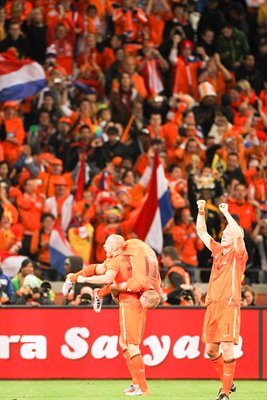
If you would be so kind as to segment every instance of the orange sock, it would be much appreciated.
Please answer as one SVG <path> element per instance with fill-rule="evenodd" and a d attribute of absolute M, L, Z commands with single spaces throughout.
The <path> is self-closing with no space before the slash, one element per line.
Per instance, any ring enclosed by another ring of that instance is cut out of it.
<path fill-rule="evenodd" d="M 223 356 L 221 353 L 220 356 L 215 359 L 213 359 L 211 360 L 213 364 L 218 377 L 221 381 L 222 383 L 223 381 L 223 375 L 224 361 Z"/>
<path fill-rule="evenodd" d="M 105 286 L 99 290 L 98 289 L 97 293 L 100 298 L 103 298 L 111 293 L 110 287 L 111 286 L 107 285 Z"/>
<path fill-rule="evenodd" d="M 132 383 L 135 384 L 137 384 L 137 378 L 135 373 L 132 367 L 132 364 L 130 355 L 127 349 L 123 351 L 123 355 L 126 360 L 127 365 L 132 379 Z"/>
<path fill-rule="evenodd" d="M 235 368 L 236 364 L 236 360 L 235 359 L 231 359 L 231 360 L 224 361 L 223 375 L 223 379 L 222 392 L 226 394 L 227 395 L 229 395 L 233 380 L 234 376 Z"/>
<path fill-rule="evenodd" d="M 138 385 L 139 385 L 140 389 L 144 392 L 148 390 L 148 386 L 146 381 L 145 372 L 145 368 L 142 356 L 140 355 L 142 354 L 137 354 L 132 357 L 131 356 L 131 360 L 132 368 L 136 377 Z"/>

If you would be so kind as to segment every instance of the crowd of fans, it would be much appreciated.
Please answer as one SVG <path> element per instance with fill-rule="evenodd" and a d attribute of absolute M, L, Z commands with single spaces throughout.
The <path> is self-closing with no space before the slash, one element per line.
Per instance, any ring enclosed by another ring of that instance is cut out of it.
<path fill-rule="evenodd" d="M 86 263 L 103 261 L 105 257 L 103 245 L 108 235 L 119 232 L 127 239 L 134 236 L 133 228 L 147 193 L 154 159 L 157 153 L 164 168 L 174 214 L 173 218 L 164 229 L 164 249 L 161 255 L 164 301 L 170 304 L 198 302 L 192 294 L 199 291 L 188 286 L 198 281 L 208 282 L 212 256 L 196 235 L 195 222 L 197 212 L 196 201 L 200 198 L 207 200 L 207 228 L 214 239 L 219 241 L 226 222 L 216 206 L 221 202 L 228 202 L 229 210 L 243 228 L 249 257 L 244 283 L 267 282 L 267 68 L 267 0 L 186 0 L 182 1 L 160 0 L 7 0 L 0 3 L 0 51 L 20 59 L 31 58 L 42 64 L 49 85 L 36 95 L 20 101 L 0 102 L 0 251 L 3 259 L 12 256 L 25 256 L 31 268 L 29 283 L 23 284 L 25 266 L 11 274 L 13 288 L 1 277 L 2 291 L 13 304 L 23 304 L 24 299 L 48 304 L 54 300 L 48 281 L 61 280 L 65 277 L 54 268 L 49 251 L 50 236 L 55 224 L 59 225 L 75 251 Z M 77 304 L 93 295 L 88 288 L 70 300 Z M 28 287 L 38 287 L 36 294 Z"/>

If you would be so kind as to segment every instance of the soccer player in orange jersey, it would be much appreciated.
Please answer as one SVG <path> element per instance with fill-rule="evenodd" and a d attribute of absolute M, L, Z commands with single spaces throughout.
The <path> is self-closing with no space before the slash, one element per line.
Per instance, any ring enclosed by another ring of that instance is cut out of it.
<path fill-rule="evenodd" d="M 145 374 L 145 369 L 143 359 L 140 350 L 140 344 L 143 338 L 146 319 L 147 307 L 150 301 L 149 293 L 150 289 L 145 292 L 141 300 L 143 294 L 127 290 L 119 292 L 118 296 L 120 316 L 120 338 L 119 342 L 132 377 L 133 384 L 125 392 L 126 395 L 135 396 L 145 396 L 151 394 L 147 384 Z M 67 278 L 73 282 L 87 282 L 95 284 L 109 284 L 113 282 L 118 285 L 126 282 L 132 278 L 132 269 L 131 256 L 125 250 L 125 242 L 122 236 L 118 235 L 110 235 L 105 242 L 104 247 L 107 257 L 103 264 L 98 264 L 89 266 L 75 274 L 69 275 Z M 97 274 L 92 276 L 92 270 Z"/>
<path fill-rule="evenodd" d="M 104 295 L 105 296 L 111 292 L 114 300 L 116 303 L 116 296 L 120 292 L 125 291 L 139 293 L 140 297 L 139 299 L 144 308 L 155 308 L 159 303 L 161 295 L 161 281 L 157 256 L 151 247 L 144 242 L 138 239 L 130 239 L 125 242 L 124 250 L 130 258 L 132 269 L 132 276 L 125 282 L 118 284 L 113 284 L 100 289 L 95 289 L 94 310 L 99 313 L 100 311 Z"/>
<path fill-rule="evenodd" d="M 248 257 L 243 238 L 244 234 L 242 229 L 236 222 L 228 211 L 228 204 L 222 202 L 219 206 L 219 209 L 227 220 L 228 224 L 223 232 L 221 243 L 217 242 L 208 234 L 205 219 L 205 200 L 197 200 L 198 207 L 197 228 L 197 233 L 206 246 L 211 250 L 213 258 L 213 262 L 206 299 L 206 304 L 207 308 L 203 326 L 203 336 L 202 338 L 206 345 L 205 350 L 211 360 L 222 383 L 222 387 L 219 392 L 216 400 L 229 400 L 229 394 L 236 390 L 233 380 L 236 362 L 234 355 L 234 344 L 238 343 L 240 324 L 241 283 L 246 264 Z M 220 352 L 221 345 L 222 355 Z"/>

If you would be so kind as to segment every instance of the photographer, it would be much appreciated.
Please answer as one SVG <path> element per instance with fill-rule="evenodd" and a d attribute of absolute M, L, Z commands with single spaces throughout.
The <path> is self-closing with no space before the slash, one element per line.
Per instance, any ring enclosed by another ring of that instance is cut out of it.
<path fill-rule="evenodd" d="M 244 307 L 252 307 L 256 306 L 255 297 L 255 293 L 249 285 L 246 285 L 242 287 L 241 294 L 241 306 Z"/>
<path fill-rule="evenodd" d="M 49 294 L 51 290 L 51 284 L 45 281 L 40 285 L 39 279 L 31 274 L 26 276 L 24 280 L 23 287 L 18 290 L 13 296 L 9 302 L 13 305 L 30 305 L 34 306 L 45 305 L 54 305 L 54 302 L 49 298 Z"/>
<path fill-rule="evenodd" d="M 83 286 L 80 290 L 80 293 L 76 296 L 74 300 L 69 303 L 69 305 L 76 306 L 91 306 L 92 304 L 92 300 L 94 295 L 93 293 L 93 289 L 89 286 L 86 283 L 85 285 L 87 286 Z"/>
<path fill-rule="evenodd" d="M 163 248 L 161 259 L 162 265 L 160 272 L 161 273 L 162 285 L 162 292 L 163 290 L 162 301 L 168 305 L 180 305 L 181 303 L 182 294 L 184 293 L 184 285 L 189 286 L 190 284 L 190 276 L 183 267 L 183 263 L 179 259 L 177 251 L 175 247 L 171 246 L 167 246 Z"/>

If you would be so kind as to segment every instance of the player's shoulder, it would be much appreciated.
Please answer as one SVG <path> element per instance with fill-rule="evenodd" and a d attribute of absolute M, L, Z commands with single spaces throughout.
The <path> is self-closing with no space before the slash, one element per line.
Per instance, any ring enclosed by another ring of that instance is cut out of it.
<path fill-rule="evenodd" d="M 117 269 L 118 259 L 117 262 L 115 258 L 109 258 L 105 260 L 105 263 L 104 263 L 107 269 L 114 269 L 115 266 Z"/>
<path fill-rule="evenodd" d="M 222 247 L 222 245 L 213 238 L 211 238 L 210 241 L 210 247 L 212 252 L 214 253 L 220 251 L 221 251 Z"/>

